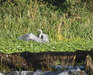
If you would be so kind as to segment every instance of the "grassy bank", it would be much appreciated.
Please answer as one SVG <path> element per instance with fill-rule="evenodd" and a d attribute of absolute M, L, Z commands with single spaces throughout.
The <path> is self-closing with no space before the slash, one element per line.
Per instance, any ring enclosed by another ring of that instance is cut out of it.
<path fill-rule="evenodd" d="M 0 38 L 1 43 L 0 44 L 0 52 L 7 53 L 22 52 L 28 51 L 31 52 L 36 52 L 34 53 L 41 52 L 49 52 L 47 51 L 56 52 L 75 52 L 76 50 L 80 50 L 85 51 L 85 50 L 89 51 L 93 49 L 93 42 L 87 40 L 87 41 L 83 39 L 79 39 L 75 40 L 77 39 L 72 40 L 74 39 L 70 40 L 60 41 L 54 42 L 56 41 L 52 42 L 51 42 L 47 44 L 42 44 L 33 42 L 29 42 L 14 40 L 1 40 Z"/>
<path fill-rule="evenodd" d="M 7 53 L 25 51 L 37 52 L 44 51 L 74 51 L 79 49 L 82 50 L 89 50 L 93 48 L 92 46 L 93 44 L 93 9 L 92 5 L 93 1 L 92 0 L 88 0 L 90 1 L 88 3 L 87 0 L 77 0 L 79 1 L 71 0 L 64 0 L 63 2 L 59 2 L 62 0 L 56 1 L 58 0 L 27 0 L 29 1 L 23 0 L 12 0 L 14 1 L 8 0 L 4 1 L 0 0 L 0 51 L 3 52 Z M 33 42 L 29 42 L 19 41 L 17 38 L 21 35 L 32 32 L 32 33 L 37 34 L 37 29 L 43 29 L 43 31 L 49 35 L 50 43 L 48 44 L 41 44 Z"/>

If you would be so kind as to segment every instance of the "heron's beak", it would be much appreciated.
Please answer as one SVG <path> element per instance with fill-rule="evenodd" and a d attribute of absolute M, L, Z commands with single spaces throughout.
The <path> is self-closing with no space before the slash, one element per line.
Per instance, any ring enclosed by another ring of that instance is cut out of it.
<path fill-rule="evenodd" d="M 41 29 L 37 29 L 37 31 L 42 32 L 42 30 Z"/>

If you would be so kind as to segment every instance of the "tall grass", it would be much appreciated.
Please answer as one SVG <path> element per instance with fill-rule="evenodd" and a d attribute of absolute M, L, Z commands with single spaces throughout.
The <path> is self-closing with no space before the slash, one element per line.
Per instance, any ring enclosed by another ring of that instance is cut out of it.
<path fill-rule="evenodd" d="M 92 10 L 93 8 L 91 3 L 90 6 L 88 6 L 90 2 L 89 3 L 85 0 L 85 2 L 82 1 L 84 0 L 65 0 L 65 2 L 61 4 L 60 1 L 58 4 L 60 5 L 54 5 L 53 3 L 49 4 L 47 0 L 46 2 L 42 0 L 16 0 L 10 1 L 12 0 L 7 0 L 5 1 L 0 1 L 0 38 L 4 40 L 12 39 L 10 40 L 16 39 L 21 35 L 26 34 L 24 33 L 29 33 L 31 32 L 37 34 L 37 29 L 43 29 L 43 31 L 49 35 L 49 38 L 51 42 L 54 41 L 64 40 L 75 39 L 80 39 L 93 40 L 93 12 Z M 53 2 L 59 2 L 55 0 L 51 0 Z M 93 0 L 89 0 L 91 1 Z"/>
<path fill-rule="evenodd" d="M 14 2 L 7 0 L 9 1 L 4 2 L 0 7 L 0 32 L 2 33 L 1 36 L 5 36 L 6 37 L 7 35 L 11 37 L 18 37 L 20 35 L 31 32 L 36 33 L 37 33 L 36 30 L 40 28 L 50 36 L 51 40 L 62 40 L 64 38 L 71 39 L 69 38 L 74 38 L 78 37 L 88 39 L 92 39 L 93 35 L 93 29 L 92 31 L 93 25 L 93 23 L 92 18 L 93 20 L 92 14 L 93 16 L 92 12 L 89 11 L 86 6 L 88 6 L 84 3 L 80 3 L 82 2 L 79 0 L 78 1 L 72 0 L 68 0 L 65 2 L 65 6 L 66 4 L 69 6 L 63 9 L 65 10 L 66 8 L 68 9 L 64 12 L 60 9 L 62 8 L 57 8 L 57 6 L 53 6 L 52 4 L 48 5 L 48 3 L 40 2 L 37 0 L 33 0 L 35 1 L 30 0 L 26 1 L 26 0 L 23 1 L 19 0 L 20 1 L 14 0 Z"/>

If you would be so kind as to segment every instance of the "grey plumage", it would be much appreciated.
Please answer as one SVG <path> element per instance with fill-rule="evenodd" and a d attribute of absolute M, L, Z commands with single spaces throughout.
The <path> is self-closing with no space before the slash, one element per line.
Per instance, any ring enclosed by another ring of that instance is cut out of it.
<path fill-rule="evenodd" d="M 37 31 L 41 31 L 40 32 L 39 36 L 37 36 L 32 33 L 26 34 L 22 36 L 21 35 L 18 39 L 20 40 L 29 41 L 31 40 L 36 42 L 43 43 L 49 42 L 48 37 L 48 35 L 43 33 L 41 29 Z"/>
<path fill-rule="evenodd" d="M 39 38 L 40 38 L 44 41 L 42 42 L 49 42 L 48 37 L 48 35 L 44 33 L 43 32 L 41 29 L 38 29 L 39 33 L 40 31 Z"/>

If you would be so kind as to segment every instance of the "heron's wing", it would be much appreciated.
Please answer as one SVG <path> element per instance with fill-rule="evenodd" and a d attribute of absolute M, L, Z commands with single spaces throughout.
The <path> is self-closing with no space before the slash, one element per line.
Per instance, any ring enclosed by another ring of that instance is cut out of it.
<path fill-rule="evenodd" d="M 41 43 L 43 42 L 42 39 L 38 38 L 37 36 L 32 33 L 28 34 L 26 34 L 22 36 L 21 36 L 18 38 L 19 40 L 30 41 L 30 40 Z"/>
<path fill-rule="evenodd" d="M 28 41 L 30 37 L 31 33 L 30 34 L 26 34 L 22 36 L 21 36 L 17 39 L 22 40 Z"/>
<path fill-rule="evenodd" d="M 29 35 L 31 36 L 30 39 L 31 40 L 41 43 L 43 42 L 42 39 L 41 39 L 35 35 L 33 34 Z"/>
<path fill-rule="evenodd" d="M 38 37 L 32 33 L 28 34 L 26 34 L 22 36 L 21 36 L 17 39 L 21 40 L 28 41 L 30 40 L 41 43 L 49 42 L 48 37 L 49 36 L 45 34 L 41 35 L 43 36 L 43 39 L 42 39 Z"/>
<path fill-rule="evenodd" d="M 48 35 L 44 35 L 43 37 L 43 41 L 48 42 L 49 42 Z"/>
<path fill-rule="evenodd" d="M 41 39 L 45 42 L 49 42 L 48 35 L 43 33 L 44 34 L 40 34 L 39 37 Z"/>

